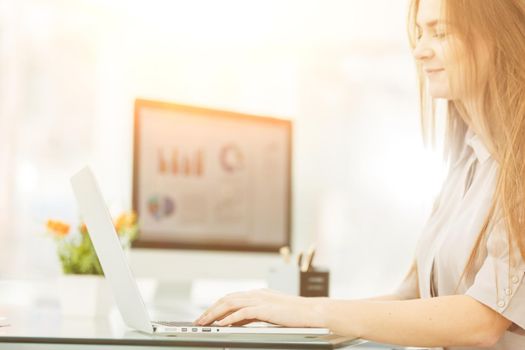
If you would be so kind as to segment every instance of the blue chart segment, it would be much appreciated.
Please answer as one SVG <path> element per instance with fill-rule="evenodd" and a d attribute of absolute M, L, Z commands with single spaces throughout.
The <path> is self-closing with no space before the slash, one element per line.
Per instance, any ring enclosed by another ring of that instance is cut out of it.
<path fill-rule="evenodd" d="M 174 215 L 175 211 L 175 206 L 174 202 L 170 197 L 166 196 L 153 196 L 148 199 L 148 211 L 151 216 L 157 220 L 160 220 L 167 217 Z"/>

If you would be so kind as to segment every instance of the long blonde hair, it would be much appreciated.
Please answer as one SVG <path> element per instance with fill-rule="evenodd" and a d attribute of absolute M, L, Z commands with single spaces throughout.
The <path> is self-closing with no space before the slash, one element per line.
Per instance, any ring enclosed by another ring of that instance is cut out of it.
<path fill-rule="evenodd" d="M 483 242 L 487 239 L 489 228 L 501 219 L 505 224 L 509 246 L 509 264 L 516 264 L 518 256 L 513 256 L 513 247 L 517 247 L 522 258 L 525 259 L 525 0 L 443 0 L 442 12 L 447 23 L 452 23 L 455 36 L 463 43 L 468 63 L 462 69 L 463 85 L 465 89 L 482 88 L 482 113 L 477 121 L 487 137 L 492 155 L 499 165 L 499 171 L 491 207 L 486 217 L 469 257 L 461 278 L 472 277 L 474 267 L 478 261 Z M 447 122 L 445 133 L 445 157 L 451 164 L 457 159 L 464 143 L 465 133 L 467 129 L 466 118 L 474 116 L 466 116 L 460 101 L 448 101 Z M 426 141 L 435 138 L 436 109 L 433 100 L 428 94 L 421 68 L 418 67 L 421 109 L 421 120 L 423 136 Z M 490 52 L 490 68 L 483 86 L 479 86 L 475 76 L 479 73 L 475 47 L 476 39 L 482 37 Z M 411 0 L 408 25 L 411 45 L 415 47 L 417 38 L 416 18 L 420 0 Z"/>

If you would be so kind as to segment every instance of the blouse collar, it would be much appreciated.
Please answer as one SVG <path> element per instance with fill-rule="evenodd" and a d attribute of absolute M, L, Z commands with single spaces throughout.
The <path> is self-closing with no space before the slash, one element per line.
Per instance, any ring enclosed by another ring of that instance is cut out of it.
<path fill-rule="evenodd" d="M 465 144 L 471 147 L 476 157 L 480 164 L 484 163 L 485 161 L 491 157 L 490 153 L 479 136 L 473 132 L 471 128 L 469 128 L 466 133 L 465 138 Z"/>

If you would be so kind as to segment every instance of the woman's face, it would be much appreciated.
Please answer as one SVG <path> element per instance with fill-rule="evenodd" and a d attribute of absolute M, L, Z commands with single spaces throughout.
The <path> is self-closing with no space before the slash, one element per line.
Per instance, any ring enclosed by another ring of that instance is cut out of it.
<path fill-rule="evenodd" d="M 463 65 L 466 58 L 464 46 L 454 33 L 450 24 L 445 22 L 442 17 L 442 4 L 443 0 L 420 0 L 416 19 L 417 33 L 417 41 L 413 53 L 415 58 L 421 66 L 423 73 L 427 80 L 427 84 L 430 95 L 434 98 L 441 98 L 451 100 L 465 98 L 465 93 L 461 87 L 462 81 L 460 71 L 460 66 Z"/>
<path fill-rule="evenodd" d="M 416 18 L 417 34 L 417 42 L 412 54 L 421 66 L 423 72 L 427 80 L 430 95 L 435 98 L 453 99 L 450 86 L 450 76 L 451 72 L 454 68 L 456 61 L 452 56 L 450 39 L 445 31 L 447 29 L 441 17 L 442 0 L 421 0 L 419 4 Z"/>
<path fill-rule="evenodd" d="M 442 14 L 443 0 L 420 0 L 416 20 L 418 38 L 413 53 L 415 58 L 421 66 L 427 80 L 430 95 L 434 98 L 441 98 L 449 100 L 472 100 L 480 96 L 481 87 L 486 80 L 490 57 L 490 52 L 484 41 L 479 37 L 467 46 L 474 51 L 476 59 L 475 78 L 474 89 L 467 90 L 467 81 L 466 67 L 472 67 L 468 60 L 467 47 L 459 38 L 458 34 L 454 30 L 454 24 L 444 22 Z"/>

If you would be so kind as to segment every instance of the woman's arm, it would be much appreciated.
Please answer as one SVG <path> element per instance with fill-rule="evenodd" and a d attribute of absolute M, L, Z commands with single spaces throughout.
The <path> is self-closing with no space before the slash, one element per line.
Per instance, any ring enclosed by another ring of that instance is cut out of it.
<path fill-rule="evenodd" d="M 317 326 L 330 328 L 335 334 L 351 335 L 378 342 L 412 346 L 436 347 L 441 346 L 471 346 L 480 347 L 493 345 L 509 326 L 511 322 L 493 310 L 467 295 L 456 295 L 424 299 L 418 299 L 402 301 L 365 301 L 319 300 L 319 310 L 323 316 Z"/>
<path fill-rule="evenodd" d="M 393 294 L 387 294 L 389 295 L 384 295 L 373 297 L 361 299 L 358 300 L 360 301 L 399 301 L 403 300 L 399 295 Z"/>
<path fill-rule="evenodd" d="M 257 291 L 234 293 L 220 299 L 194 323 L 201 325 L 216 323 L 222 326 L 243 323 L 250 320 L 259 320 L 291 327 L 321 327 L 328 328 L 336 334 L 362 338 L 378 342 L 410 346 L 438 347 L 447 346 L 463 346 L 480 347 L 493 345 L 512 323 L 496 312 L 469 296 L 461 295 L 398 301 L 384 301 L 392 296 L 382 296 L 383 300 L 336 300 L 328 298 L 307 298 L 288 295 L 269 290 Z"/>

